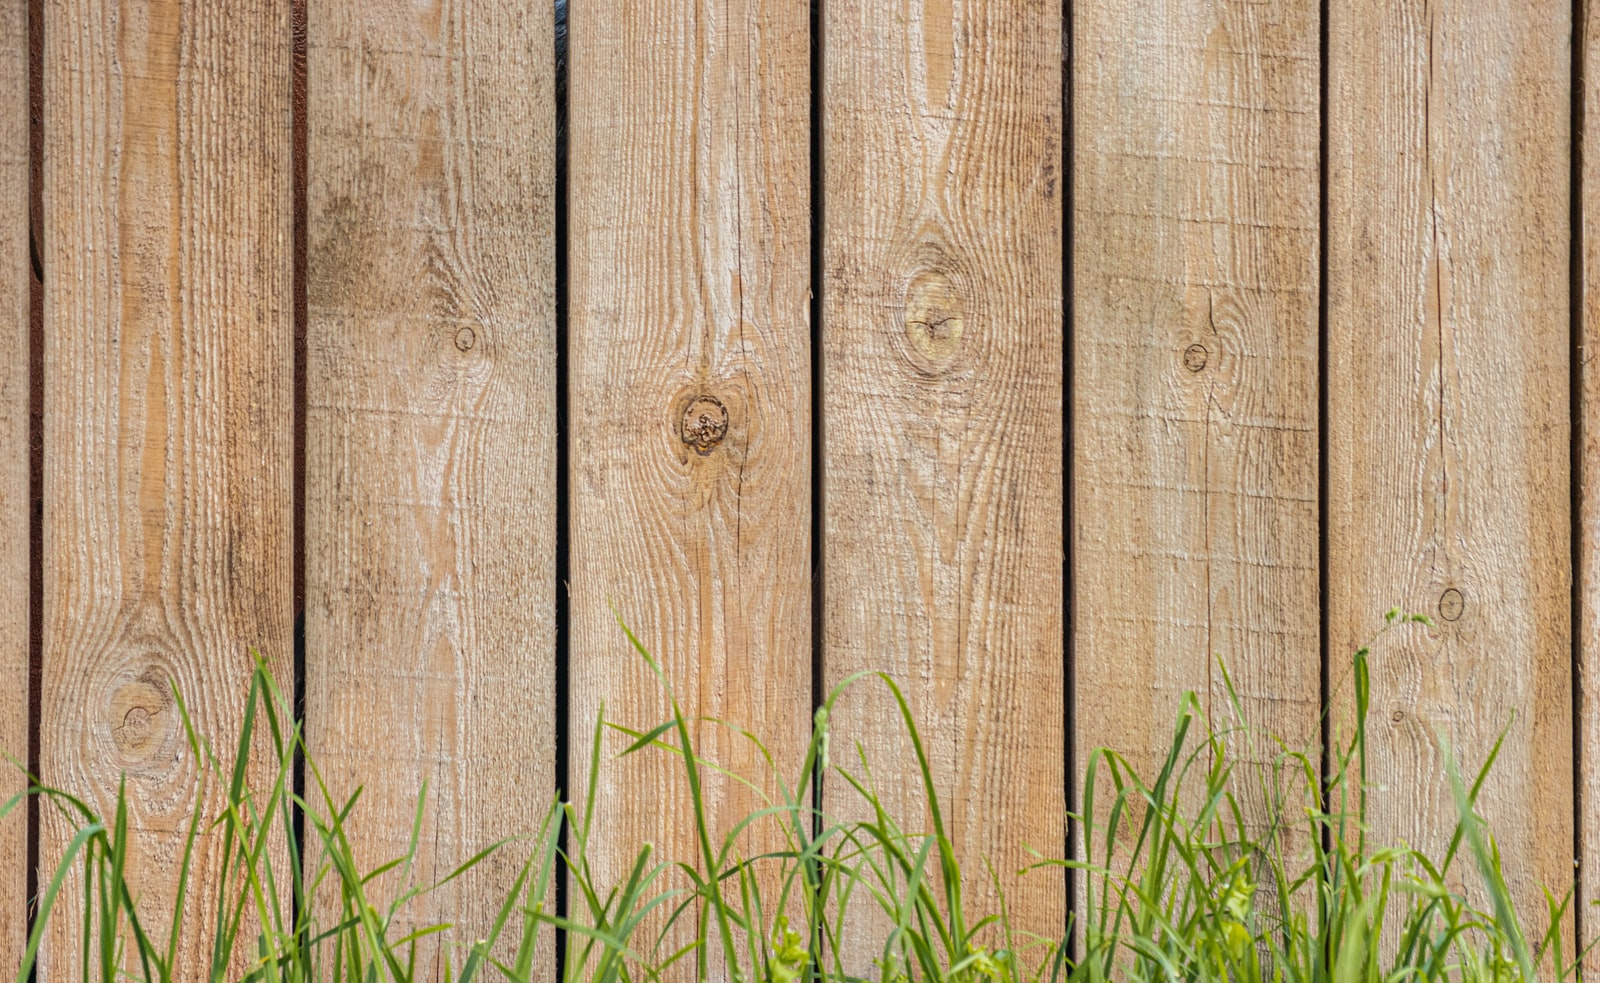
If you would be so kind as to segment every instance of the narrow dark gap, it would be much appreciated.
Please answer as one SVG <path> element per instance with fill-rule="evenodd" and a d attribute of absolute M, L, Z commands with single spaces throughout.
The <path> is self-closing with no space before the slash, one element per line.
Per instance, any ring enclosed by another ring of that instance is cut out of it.
<path fill-rule="evenodd" d="M 1065 838 L 1066 858 L 1076 858 L 1080 823 L 1070 817 L 1080 809 L 1077 785 L 1076 697 L 1076 637 L 1077 611 L 1073 557 L 1075 537 L 1074 482 L 1075 446 L 1074 381 L 1075 375 L 1073 261 L 1074 257 L 1075 141 L 1073 86 L 1074 57 L 1072 1 L 1063 3 L 1061 88 L 1063 129 L 1062 260 L 1063 331 L 1062 336 L 1062 411 L 1063 429 L 1062 482 L 1063 531 L 1063 754 L 1065 806 L 1068 815 Z M 1074 923 L 1078 902 L 1076 869 L 1064 867 L 1067 902 L 1063 944 L 1071 960 L 1077 957 Z"/>
<path fill-rule="evenodd" d="M 554 552 L 555 598 L 554 681 L 555 703 L 554 767 L 556 795 L 562 798 L 570 793 L 571 712 L 570 707 L 570 515 L 568 381 L 568 55 L 569 10 L 567 0 L 554 0 L 554 107 L 556 134 L 554 169 L 554 285 L 556 408 L 555 488 L 556 492 Z M 555 885 L 555 902 L 558 918 L 569 917 L 569 879 L 566 861 L 569 835 L 564 816 L 558 834 L 559 851 Z M 556 979 L 564 979 L 568 932 L 558 927 L 555 932 Z"/>
<path fill-rule="evenodd" d="M 305 795 L 306 653 L 305 620 L 306 576 L 306 466 L 308 342 L 308 229 L 307 178 L 308 135 L 307 116 L 308 0 L 293 0 L 291 7 L 292 227 L 293 298 L 292 575 L 293 639 L 293 712 L 303 739 L 295 751 L 291 778 L 296 804 L 291 813 L 291 835 L 297 847 L 304 844 L 304 814 L 299 804 Z M 296 871 L 294 909 L 297 916 L 301 909 L 299 871 Z"/>
<path fill-rule="evenodd" d="M 810 116 L 809 152 L 811 209 L 810 238 L 810 329 L 811 505 L 811 677 L 813 721 L 827 694 L 825 634 L 825 564 L 824 413 L 823 337 L 824 245 L 824 142 L 823 137 L 824 25 L 822 0 L 812 0 L 809 6 L 810 54 L 809 74 Z M 812 835 L 821 834 L 822 772 L 820 759 L 812 783 Z"/>
<path fill-rule="evenodd" d="M 1328 250 L 1329 207 L 1328 202 L 1329 112 L 1330 0 L 1321 0 L 1319 19 L 1319 176 L 1317 372 L 1318 404 L 1318 544 L 1319 736 L 1320 809 L 1326 812 L 1331 806 L 1329 781 L 1332 770 L 1332 730 L 1330 640 L 1329 525 L 1329 353 Z M 1325 823 L 1321 830 L 1322 847 L 1325 853 L 1331 850 L 1331 828 Z"/>
<path fill-rule="evenodd" d="M 1584 936 L 1584 877 L 1583 726 L 1583 701 L 1584 563 L 1585 540 L 1582 509 L 1584 504 L 1585 374 L 1584 361 L 1584 224 L 1583 197 L 1585 112 L 1586 0 L 1573 0 L 1570 83 L 1569 271 L 1570 363 L 1569 375 L 1570 439 L 1571 616 L 1571 679 L 1574 888 L 1573 921 L 1574 939 L 1581 952 Z"/>
<path fill-rule="evenodd" d="M 812 721 L 827 698 L 825 542 L 826 525 L 825 460 L 825 405 L 823 328 L 825 271 L 825 142 L 824 138 L 825 34 L 824 0 L 811 0 L 809 7 L 809 86 L 810 270 L 810 419 L 811 615 Z M 825 768 L 820 756 L 813 766 L 811 794 L 811 834 L 814 839 L 822 834 Z M 820 910 L 823 888 L 817 883 L 814 910 Z M 813 951 L 812 957 L 819 968 L 826 956 L 823 951 Z"/>
<path fill-rule="evenodd" d="M 44 95 L 43 91 L 44 39 L 43 0 L 30 0 L 28 7 L 29 64 L 28 68 L 29 130 L 29 165 L 28 192 L 30 265 L 29 302 L 30 315 L 29 354 L 30 403 L 29 412 L 29 535 L 28 708 L 29 718 L 27 764 L 30 775 L 40 778 L 42 743 L 43 604 L 44 380 L 43 155 Z M 30 936 L 34 927 L 35 901 L 38 895 L 41 839 L 39 797 L 29 796 L 26 813 L 26 861 L 25 886 L 26 922 Z"/>

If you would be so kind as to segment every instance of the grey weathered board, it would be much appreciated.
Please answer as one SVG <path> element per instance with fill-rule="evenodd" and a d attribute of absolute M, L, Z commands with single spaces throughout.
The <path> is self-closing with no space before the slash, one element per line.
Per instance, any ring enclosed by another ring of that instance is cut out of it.
<path fill-rule="evenodd" d="M 1441 853 L 1457 818 L 1444 768 L 1449 752 L 1476 771 L 1503 730 L 1506 742 L 1478 803 L 1497 837 L 1513 899 L 1532 926 L 1544 916 L 1543 884 L 1562 894 L 1573 877 L 1569 428 L 1569 4 L 1559 0 L 1489 0 L 1397 4 L 1384 0 L 1353 0 L 1329 5 L 1327 213 L 1328 672 L 1346 709 L 1350 706 L 1349 653 L 1370 640 L 1391 605 L 1431 615 L 1433 627 L 1411 626 L 1383 637 L 1372 649 L 1369 818 L 1374 839 Z M 1348 713 L 1335 728 L 1348 737 Z"/>
<path fill-rule="evenodd" d="M 406 852 L 421 790 L 428 785 L 413 884 L 428 885 L 503 837 L 534 833 L 554 793 L 555 704 L 554 659 L 555 430 L 553 17 L 549 5 L 484 1 L 418 4 L 391 2 L 310 4 L 308 40 L 308 265 L 306 532 L 306 709 L 309 746 L 339 802 L 364 785 L 351 828 L 357 859 L 368 869 Z M 515 844 L 406 908 L 412 925 L 451 922 L 466 940 L 486 936 L 527 849 Z M 403 889 L 399 870 L 370 886 L 374 896 L 391 897 Z M 442 949 L 429 943 L 423 962 L 442 974 Z"/>
<path fill-rule="evenodd" d="M 631 650 L 612 612 L 626 622 L 661 665 L 688 713 L 714 716 L 761 736 L 786 782 L 797 780 L 811 715 L 810 574 L 810 294 L 809 52 L 806 7 L 783 0 L 595 0 L 571 6 L 568 391 L 571 576 L 571 770 L 576 798 L 595 780 L 598 812 L 588 858 L 604 884 L 625 876 L 640 846 L 652 841 L 655 861 L 697 861 L 692 815 L 681 764 L 661 751 L 603 762 L 600 777 L 588 776 L 589 739 L 602 705 L 609 720 L 647 730 L 667 717 L 665 696 L 643 659 Z M 697 750 L 776 795 L 759 752 L 737 730 L 697 724 Z M 754 793 L 716 774 L 706 775 L 709 820 L 721 833 L 761 803 Z M 780 842 L 771 824 L 759 824 L 742 841 L 747 857 Z M 693 929 L 686 922 L 663 944 L 673 952 Z M 627 743 L 613 733 L 605 745 L 613 752 Z"/>
<path fill-rule="evenodd" d="M 194 720 L 229 766 L 257 649 L 287 686 L 291 681 L 293 351 L 291 225 L 291 40 L 289 0 L 124 5 L 111 0 L 46 0 L 43 62 L 45 337 L 42 777 L 110 816 L 120 780 L 127 780 L 130 828 L 138 833 L 126 866 L 155 938 L 166 939 L 183 842 L 204 764 L 191 755 L 170 687 L 178 687 Z M 41 965 L 44 980 L 77 978 L 82 919 L 53 918 Z M 215 896 L 222 836 L 204 835 L 187 887 L 191 899 Z M 206 920 L 186 919 L 178 956 L 194 973 L 211 961 Z M 58 811 L 46 808 L 41 863 L 52 871 L 72 830 Z M 71 877 L 57 906 L 75 912 L 82 881 Z M 271 754 L 256 760 L 253 781 L 272 777 Z M 215 810 L 222 790 L 212 781 L 207 806 Z"/>
<path fill-rule="evenodd" d="M 988 857 L 1002 874 L 1012 917 L 1020 930 L 1059 935 L 1067 910 L 1062 877 L 1047 872 L 1013 878 L 1030 859 L 1024 845 L 1059 856 L 1064 847 L 1062 428 L 1062 228 L 1061 7 L 1059 3 L 839 0 L 824 5 L 822 365 L 825 674 L 831 687 L 861 669 L 888 670 L 904 689 L 925 741 L 950 832 L 967 870 L 981 872 Z M 847 696 L 833 722 L 840 763 L 858 768 L 852 749 L 860 740 L 887 804 L 915 823 L 925 808 L 915 759 L 887 691 L 872 679 Z M 823 803 L 834 814 L 861 813 L 848 784 L 835 778 L 826 785 Z M 966 900 L 977 911 L 996 900 L 987 877 L 969 879 Z M 856 970 L 870 971 L 873 952 L 847 952 Z"/>

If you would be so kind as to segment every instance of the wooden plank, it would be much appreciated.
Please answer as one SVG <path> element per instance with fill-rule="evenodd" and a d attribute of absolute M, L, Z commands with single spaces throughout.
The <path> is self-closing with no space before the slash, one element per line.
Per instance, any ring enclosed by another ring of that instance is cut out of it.
<path fill-rule="evenodd" d="M 306 665 L 308 741 L 338 797 L 365 786 L 355 825 L 357 856 L 369 868 L 405 853 L 422 784 L 429 782 L 414 883 L 430 884 L 503 836 L 534 832 L 555 787 L 554 595 L 555 457 L 553 17 L 550 4 L 384 2 L 312 5 L 309 10 Z M 515 845 L 409 907 L 415 923 L 452 922 L 457 943 L 485 936 L 527 850 Z M 388 897 L 400 889 L 399 873 L 372 886 Z M 434 941 L 420 966 L 446 955 Z"/>
<path fill-rule="evenodd" d="M 720 717 L 761 735 L 790 783 L 802 760 L 810 719 L 809 49 L 806 5 L 772 0 L 600 0 L 571 6 L 570 201 L 571 662 L 572 775 L 585 785 L 589 735 L 602 700 L 609 719 L 647 727 L 667 717 L 660 688 L 617 627 L 609 603 L 660 660 L 688 713 Z M 623 876 L 640 843 L 654 842 L 656 860 L 695 861 L 692 816 L 680 765 L 661 753 L 605 762 L 590 858 L 603 884 Z M 761 782 L 767 770 L 752 745 L 728 729 L 697 726 L 700 751 Z M 753 794 L 717 776 L 707 776 L 710 821 L 722 831 L 760 804 Z M 769 827 L 745 841 L 749 851 L 779 842 Z"/>
<path fill-rule="evenodd" d="M 1569 4 L 1555 0 L 1354 0 L 1329 6 L 1328 315 L 1328 618 L 1330 674 L 1349 702 L 1349 652 L 1370 639 L 1390 605 L 1431 614 L 1437 625 L 1388 634 L 1372 651 L 1369 808 L 1374 840 L 1442 854 L 1455 820 L 1441 737 L 1470 770 L 1479 767 L 1503 728 L 1511 729 L 1479 804 L 1498 840 L 1517 909 L 1536 927 L 1546 884 L 1560 896 L 1573 879 L 1569 449 Z M 1471 885 L 1470 864 L 1457 871 Z"/>
<path fill-rule="evenodd" d="M 169 0 L 131 7 L 108 0 L 45 0 L 45 20 L 45 476 L 42 777 L 109 812 L 124 772 L 137 839 L 128 868 L 157 938 L 163 938 L 199 771 L 169 692 L 169 681 L 182 692 L 198 726 L 226 758 L 237 733 L 256 647 L 291 685 L 292 402 L 290 25 L 288 0 L 244 0 L 226 5 Z M 67 979 L 78 975 L 80 920 L 59 917 L 48 937 L 44 977 Z M 199 974 L 209 960 L 208 920 L 185 920 L 178 975 Z M 192 899 L 215 897 L 221 836 L 207 836 L 187 888 Z M 46 808 L 41 864 L 52 869 L 71 830 Z M 79 900 L 64 896 L 57 908 L 73 911 Z M 270 758 L 256 776 L 271 776 Z"/>
<path fill-rule="evenodd" d="M 1595 361 L 1600 349 L 1600 10 L 1593 1 L 1579 4 L 1582 19 L 1573 32 L 1583 59 L 1573 84 L 1581 87 L 1583 118 L 1577 122 L 1581 129 L 1579 186 L 1575 189 L 1582 223 L 1573 232 L 1581 237 L 1580 278 L 1574 285 L 1581 293 L 1572 299 L 1582 319 L 1579 357 L 1572 370 L 1578 373 L 1581 400 L 1578 421 L 1582 443 L 1575 466 L 1581 482 L 1577 523 L 1579 556 L 1575 558 L 1579 595 L 1577 634 L 1581 661 L 1577 667 L 1580 681 L 1577 778 L 1578 818 L 1579 896 L 1575 899 L 1583 945 L 1590 946 L 1600 935 L 1600 912 L 1594 905 L 1600 897 L 1600 770 L 1600 653 L 1600 364 Z M 1600 973 L 1600 953 L 1590 950 L 1585 965 L 1586 974 Z"/>
<path fill-rule="evenodd" d="M 1192 0 L 1100 0 L 1075 7 L 1074 323 L 1075 327 L 1075 567 L 1078 781 L 1091 748 L 1106 745 L 1124 754 L 1149 778 L 1168 751 L 1180 697 L 1192 690 L 1220 728 L 1232 726 L 1229 696 L 1216 659 L 1224 658 L 1248 720 L 1304 750 L 1315 746 L 1319 730 L 1318 432 L 1319 18 L 1316 0 L 1196 2 Z M 1277 747 L 1238 746 L 1240 758 L 1271 758 Z M 1266 819 L 1265 803 L 1248 803 L 1254 819 Z"/>
<path fill-rule="evenodd" d="M 10 759 L 0 758 L 0 804 L 26 788 L 26 776 L 10 762 L 27 763 L 29 730 L 30 546 L 30 361 L 26 354 L 31 350 L 29 226 L 29 41 L 27 0 L 0 0 L 0 222 L 5 223 L 0 235 L 0 350 L 10 353 L 0 363 L 0 751 Z M 0 857 L 10 859 L 0 865 L 0 973 L 13 974 L 22 956 L 26 931 L 26 810 L 20 808 L 0 822 Z"/>
<path fill-rule="evenodd" d="M 1023 844 L 1060 857 L 1065 842 L 1063 716 L 1061 4 L 1054 2 L 837 0 L 825 6 L 823 341 L 825 544 L 824 664 L 830 686 L 862 669 L 887 670 L 904 687 L 928 750 L 951 836 L 969 872 L 965 900 L 974 914 L 997 911 L 982 859 L 1007 876 L 1030 861 Z M 915 758 L 884 687 L 857 687 L 834 719 L 834 744 L 840 757 L 861 741 L 887 803 L 914 825 L 924 808 Z M 1059 937 L 1065 920 L 1063 879 L 1039 873 L 1009 886 L 1006 897 L 1018 929 Z M 849 785 L 834 779 L 824 789 L 829 811 L 854 811 Z M 855 969 L 869 971 L 875 951 L 845 943 Z"/>

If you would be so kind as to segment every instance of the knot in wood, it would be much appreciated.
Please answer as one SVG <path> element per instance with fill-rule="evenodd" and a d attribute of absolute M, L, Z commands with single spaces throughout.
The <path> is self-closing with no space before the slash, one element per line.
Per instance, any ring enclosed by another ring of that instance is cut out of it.
<path fill-rule="evenodd" d="M 111 723 L 113 740 L 122 753 L 136 757 L 145 755 L 163 736 L 167 728 L 165 711 L 167 707 L 164 694 L 148 680 L 141 679 L 121 686 L 112 696 Z"/>
<path fill-rule="evenodd" d="M 475 331 L 469 327 L 463 327 L 456 334 L 454 340 L 455 345 L 460 352 L 468 352 L 475 346 L 476 338 Z"/>
<path fill-rule="evenodd" d="M 1197 373 L 1205 369 L 1209 359 L 1209 350 L 1204 346 L 1197 343 L 1189 346 L 1183 353 L 1183 364 L 1188 371 Z"/>
<path fill-rule="evenodd" d="M 695 398 L 684 412 L 681 428 L 681 437 L 684 443 L 690 445 L 702 456 L 709 454 L 711 450 L 725 438 L 729 424 L 728 411 L 719 399 L 709 395 L 702 395 Z"/>
<path fill-rule="evenodd" d="M 941 271 L 927 270 L 914 277 L 908 287 L 904 309 L 904 330 L 912 352 L 926 370 L 943 371 L 953 364 L 960 349 L 965 327 L 966 303 L 957 285 Z"/>
<path fill-rule="evenodd" d="M 1461 591 L 1452 587 L 1443 592 L 1440 598 L 1438 608 L 1440 616 L 1443 620 L 1452 622 L 1458 620 L 1462 615 L 1464 608 L 1464 597 Z"/>

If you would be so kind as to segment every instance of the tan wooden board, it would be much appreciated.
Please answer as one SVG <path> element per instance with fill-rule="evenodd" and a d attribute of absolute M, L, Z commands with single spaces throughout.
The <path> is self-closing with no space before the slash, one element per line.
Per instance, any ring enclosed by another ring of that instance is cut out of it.
<path fill-rule="evenodd" d="M 1600 893 L 1600 786 L 1600 652 L 1600 362 L 1595 361 L 1600 352 L 1600 13 L 1592 2 L 1578 5 L 1583 18 L 1574 31 L 1574 43 L 1581 45 L 1583 60 L 1573 84 L 1582 87 L 1581 145 L 1573 147 L 1580 156 L 1579 186 L 1571 190 L 1578 198 L 1582 225 L 1573 227 L 1581 242 L 1579 296 L 1572 297 L 1582 319 L 1577 362 L 1572 368 L 1580 383 L 1581 416 L 1576 422 L 1582 437 L 1579 460 L 1573 463 L 1581 484 L 1577 522 L 1580 553 L 1574 564 L 1580 590 L 1577 635 L 1581 660 L 1574 668 L 1580 673 L 1577 709 L 1581 714 L 1577 730 L 1580 767 L 1575 773 L 1579 811 L 1578 843 L 1580 894 L 1576 901 L 1585 946 L 1600 936 L 1600 910 L 1593 906 Z M 1600 972 L 1600 956 L 1592 951 L 1585 965 L 1586 973 Z"/>
<path fill-rule="evenodd" d="M 822 407 L 824 481 L 825 673 L 830 686 L 861 670 L 886 670 L 903 686 L 925 740 L 948 828 L 966 870 L 969 921 L 997 909 L 983 859 L 1003 875 L 1011 916 L 1019 929 L 1059 937 L 1065 921 L 1065 889 L 1059 870 L 1012 879 L 1032 858 L 1023 845 L 1060 857 L 1065 846 L 1062 473 L 1063 429 L 1061 10 L 1059 3 L 837 0 L 824 6 L 823 152 L 824 192 Z M 860 770 L 853 748 L 860 741 L 886 803 L 917 830 L 925 828 L 917 764 L 886 689 L 872 681 L 848 695 L 832 723 L 836 763 Z M 844 816 L 861 811 L 848 784 L 834 776 L 824 790 L 824 808 Z M 845 941 L 850 969 L 873 972 L 874 945 Z"/>
<path fill-rule="evenodd" d="M 609 720 L 647 729 L 668 717 L 666 699 L 643 659 L 631 651 L 611 607 L 660 661 L 687 713 L 715 716 L 759 735 L 788 783 L 798 776 L 811 716 L 810 567 L 810 297 L 809 50 L 806 5 L 770 0 L 599 0 L 571 7 L 568 394 L 571 567 L 571 767 L 576 796 L 587 788 L 589 741 L 602 701 Z M 600 884 L 620 883 L 642 843 L 654 843 L 654 861 L 697 861 L 692 815 L 681 765 L 661 751 L 612 761 L 627 741 L 615 733 L 607 738 L 589 858 Z M 707 724 L 694 727 L 699 751 L 776 795 L 758 751 L 735 731 Z M 754 793 L 708 773 L 708 815 L 717 838 L 761 803 Z M 747 855 L 780 842 L 767 823 L 744 839 Z M 687 922 L 663 944 L 673 951 L 690 938 Z"/>
<path fill-rule="evenodd" d="M 0 0 L 0 222 L 0 349 L 7 353 L 0 361 L 0 756 L 0 805 L 27 788 L 26 774 L 12 763 L 27 764 L 29 728 L 30 548 L 31 509 L 30 462 L 31 349 L 29 226 L 29 54 L 27 0 Z M 27 809 L 18 807 L 0 823 L 0 973 L 13 973 L 21 958 L 26 934 Z"/>
<path fill-rule="evenodd" d="M 428 786 L 412 884 L 429 885 L 503 837 L 534 833 L 555 792 L 554 642 L 555 442 L 553 17 L 550 6 L 477 0 L 465 3 L 310 4 L 308 38 L 308 276 L 306 530 L 306 714 L 311 752 L 339 800 L 365 787 L 351 825 L 358 861 L 368 869 L 406 852 L 424 783 Z M 517 842 L 408 908 L 407 924 L 452 923 L 458 942 L 485 937 L 530 847 Z M 463 954 L 444 952 L 434 938 L 418 961 L 440 975 L 447 955 L 458 972 Z M 392 897 L 403 889 L 399 870 L 370 886 L 375 896 Z"/>
<path fill-rule="evenodd" d="M 44 65 L 45 470 L 42 778 L 80 795 L 108 817 L 124 773 L 135 840 L 127 867 L 155 938 L 165 939 L 177 884 L 176 869 L 203 765 L 189 750 L 170 686 L 180 690 L 197 725 L 227 762 L 233 751 L 257 648 L 286 688 L 292 684 L 291 537 L 292 481 L 291 32 L 288 0 L 124 5 L 104 0 L 45 0 Z M 53 919 L 40 978 L 76 978 L 82 920 Z M 179 950 L 180 976 L 202 975 L 210 960 L 209 921 L 187 918 Z M 203 836 L 187 898 L 215 897 L 221 836 Z M 54 810 L 45 809 L 41 863 L 52 870 L 71 831 Z M 76 877 L 57 902 L 60 911 L 78 910 Z M 271 756 L 251 774 L 260 782 L 273 775 Z M 214 813 L 224 789 L 212 782 L 207 808 Z"/>
<path fill-rule="evenodd" d="M 1074 563 L 1077 782 L 1092 749 L 1105 745 L 1124 755 L 1150 781 L 1168 751 L 1181 696 L 1192 690 L 1218 730 L 1236 727 L 1221 658 L 1249 723 L 1310 751 L 1319 735 L 1318 410 L 1319 6 L 1310 0 L 1271 3 L 1098 0 L 1074 8 L 1074 381 Z M 1238 760 L 1271 760 L 1278 747 L 1265 741 L 1233 741 Z M 1254 799 L 1246 803 L 1253 821 L 1269 821 L 1274 806 Z"/>
<path fill-rule="evenodd" d="M 1552 0 L 1493 0 L 1396 4 L 1379 0 L 1329 5 L 1327 243 L 1329 673 L 1349 710 L 1349 653 L 1369 640 L 1391 606 L 1429 614 L 1436 624 L 1387 634 L 1371 653 L 1370 822 L 1375 842 L 1405 842 L 1435 857 L 1446 847 L 1457 816 L 1444 768 L 1449 750 L 1474 772 L 1504 729 L 1506 742 L 1479 800 L 1498 842 L 1514 902 L 1535 928 L 1545 910 L 1541 885 L 1561 896 L 1573 878 L 1569 421 L 1569 4 Z M 1458 864 L 1456 877 L 1477 883 L 1469 864 Z"/>

